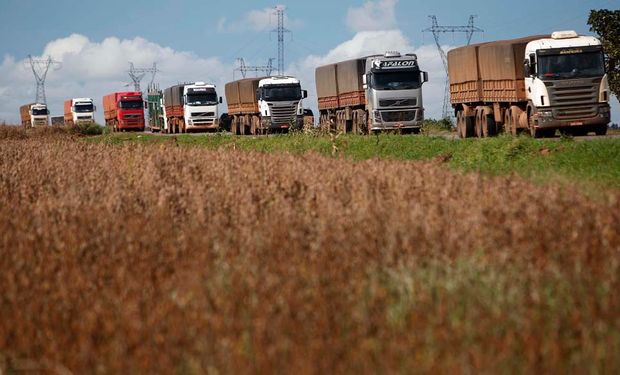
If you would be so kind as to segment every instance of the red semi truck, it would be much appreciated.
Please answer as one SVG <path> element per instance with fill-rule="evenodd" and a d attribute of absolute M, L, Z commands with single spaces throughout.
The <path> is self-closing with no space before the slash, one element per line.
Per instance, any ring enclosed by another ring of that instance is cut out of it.
<path fill-rule="evenodd" d="M 113 131 L 125 131 L 129 130 L 144 131 L 145 126 L 144 103 L 141 92 L 120 92 L 107 95 L 103 98 L 104 115 L 106 126 L 110 126 Z"/>

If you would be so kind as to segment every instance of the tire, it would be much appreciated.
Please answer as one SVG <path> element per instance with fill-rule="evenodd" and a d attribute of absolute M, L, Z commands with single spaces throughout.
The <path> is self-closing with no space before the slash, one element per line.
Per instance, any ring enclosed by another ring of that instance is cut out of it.
<path fill-rule="evenodd" d="M 494 136 L 497 134 L 496 127 L 496 123 L 494 118 L 493 115 L 485 115 L 483 111 L 481 114 L 481 121 L 482 125 L 483 135 L 485 138 Z"/>
<path fill-rule="evenodd" d="M 484 137 L 483 128 L 483 120 L 480 111 L 476 111 L 475 120 L 475 137 L 479 138 L 483 138 Z"/>
<path fill-rule="evenodd" d="M 594 129 L 595 134 L 598 136 L 603 136 L 607 135 L 608 127 L 605 123 L 604 125 L 597 125 Z"/>

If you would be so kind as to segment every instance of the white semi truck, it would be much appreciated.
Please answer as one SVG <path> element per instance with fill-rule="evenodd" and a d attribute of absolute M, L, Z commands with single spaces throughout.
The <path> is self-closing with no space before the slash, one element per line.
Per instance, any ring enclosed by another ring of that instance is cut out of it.
<path fill-rule="evenodd" d="M 75 98 L 64 101 L 64 121 L 65 125 L 75 125 L 93 123 L 95 122 L 95 116 L 96 107 L 92 98 Z"/>
<path fill-rule="evenodd" d="M 553 136 L 557 130 L 574 135 L 584 135 L 590 132 L 600 135 L 605 135 L 610 121 L 609 88 L 605 67 L 603 50 L 599 39 L 588 36 L 579 36 L 575 31 L 559 31 L 550 35 L 534 36 L 517 39 L 484 43 L 453 49 L 448 54 L 451 100 L 457 119 L 457 131 L 462 138 L 474 136 L 482 137 L 491 136 L 503 131 L 516 135 L 523 130 L 535 137 Z"/>
<path fill-rule="evenodd" d="M 307 91 L 301 89 L 301 83 L 297 78 L 286 76 L 272 76 L 274 77 L 253 78 L 243 79 L 228 83 L 225 88 L 228 107 L 228 113 L 232 118 L 231 133 L 243 135 L 249 134 L 256 135 L 276 131 L 288 131 L 292 129 L 299 129 L 303 127 L 304 116 L 303 99 L 307 97 Z"/>
<path fill-rule="evenodd" d="M 40 126 L 49 126 L 49 111 L 46 104 L 40 103 L 30 103 L 20 107 L 20 112 L 21 122 L 23 126 L 28 128 Z"/>
<path fill-rule="evenodd" d="M 222 102 L 222 98 L 218 97 L 215 85 L 202 82 L 182 84 L 173 86 L 164 90 L 163 95 L 164 130 L 168 133 L 185 133 L 189 131 L 211 130 L 215 130 L 219 129 L 219 112 L 218 105 Z"/>

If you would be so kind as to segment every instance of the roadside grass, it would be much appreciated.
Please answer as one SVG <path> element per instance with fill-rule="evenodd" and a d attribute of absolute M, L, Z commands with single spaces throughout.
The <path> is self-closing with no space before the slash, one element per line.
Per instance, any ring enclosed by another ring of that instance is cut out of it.
<path fill-rule="evenodd" d="M 264 152 L 287 152 L 299 154 L 314 152 L 327 156 L 336 156 L 350 158 L 355 160 L 382 159 L 405 160 L 438 160 L 456 170 L 471 172 L 480 172 L 490 175 L 505 175 L 515 173 L 537 183 L 555 182 L 578 186 L 586 190 L 595 192 L 601 189 L 620 189 L 620 139 L 599 139 L 584 141 L 576 141 L 571 138 L 540 140 L 523 137 L 502 136 L 495 138 L 458 140 L 432 136 L 405 136 L 385 134 L 370 136 L 341 135 L 337 136 L 301 134 L 265 137 L 237 137 L 224 134 L 206 135 L 180 135 L 172 137 L 163 137 L 137 133 L 107 135 L 88 139 L 89 141 L 115 145 L 130 144 L 161 144 L 174 143 L 181 146 L 203 147 L 209 149 L 233 149 Z"/>

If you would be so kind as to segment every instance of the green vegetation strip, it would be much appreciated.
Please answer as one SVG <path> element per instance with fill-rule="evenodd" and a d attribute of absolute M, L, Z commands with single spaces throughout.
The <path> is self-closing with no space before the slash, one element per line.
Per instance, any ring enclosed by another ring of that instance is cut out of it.
<path fill-rule="evenodd" d="M 486 139 L 455 140 L 442 137 L 385 135 L 369 136 L 321 136 L 300 134 L 264 137 L 239 137 L 222 134 L 198 135 L 182 135 L 167 137 L 133 133 L 108 135 L 88 139 L 108 144 L 150 144 L 173 143 L 180 145 L 203 147 L 210 149 L 231 148 L 248 151 L 305 153 L 316 152 L 328 156 L 343 156 L 357 160 L 362 160 L 375 158 L 401 160 L 440 160 L 456 170 L 480 172 L 493 175 L 518 174 L 538 183 L 559 182 L 579 185 L 588 189 L 620 189 L 620 139 L 603 138 L 585 141 L 576 141 L 570 138 L 550 140 L 538 140 L 527 137 L 512 138 L 508 136 Z"/>

